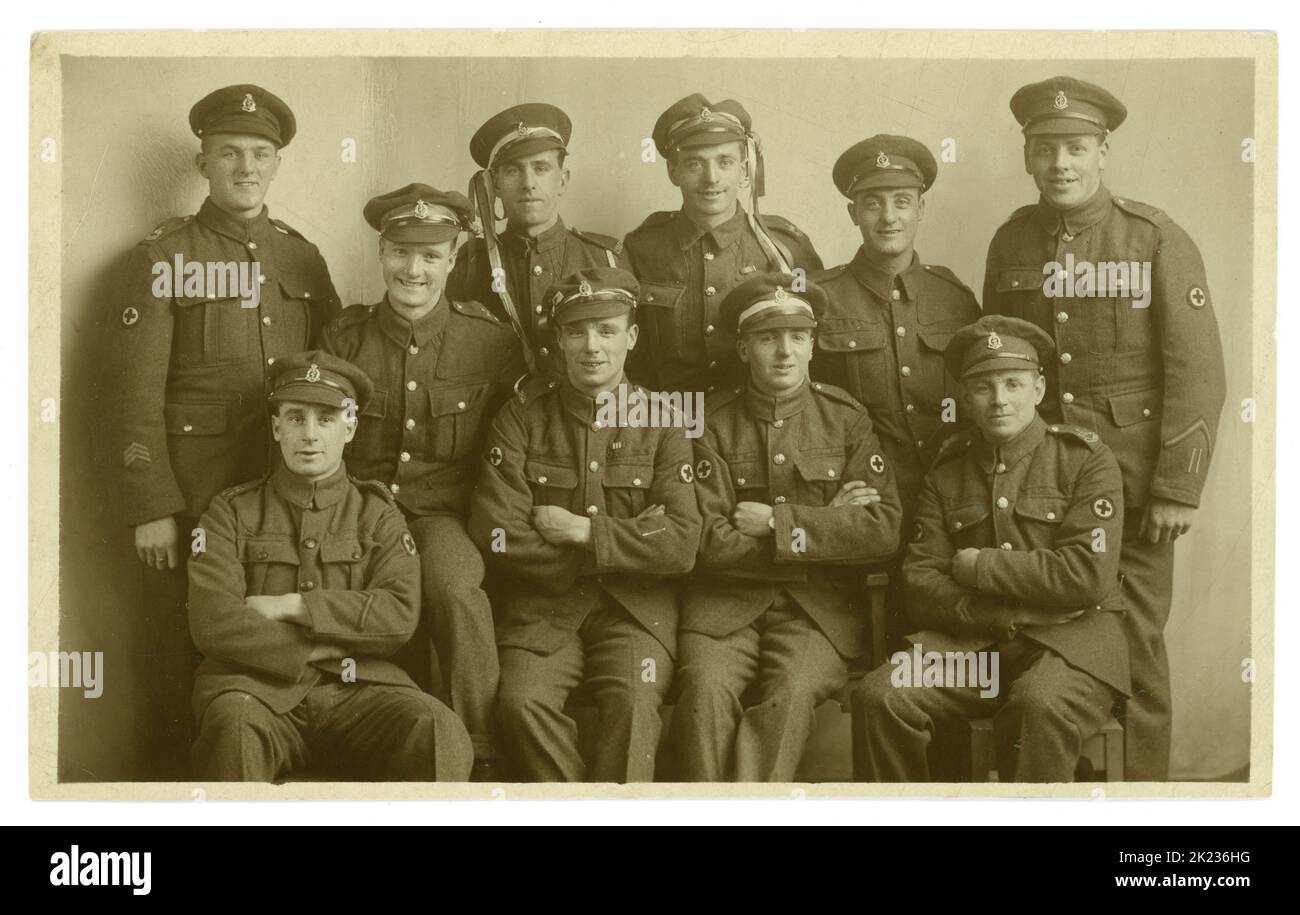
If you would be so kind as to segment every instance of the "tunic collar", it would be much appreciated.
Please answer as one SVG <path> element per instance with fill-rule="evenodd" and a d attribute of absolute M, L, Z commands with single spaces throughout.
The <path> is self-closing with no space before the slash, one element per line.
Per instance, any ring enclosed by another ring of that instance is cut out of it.
<path fill-rule="evenodd" d="M 341 462 L 334 474 L 322 481 L 313 482 L 304 477 L 294 473 L 281 461 L 272 476 L 272 484 L 276 492 L 287 501 L 304 509 L 316 508 L 321 509 L 335 504 L 342 500 L 350 485 L 345 463 Z"/>
<path fill-rule="evenodd" d="M 1055 236 L 1062 233 L 1073 236 L 1098 223 L 1110 211 L 1112 196 L 1104 185 L 1100 185 L 1098 189 L 1089 200 L 1072 209 L 1065 211 L 1058 211 L 1040 197 L 1035 216 L 1040 226 L 1049 234 Z"/>
<path fill-rule="evenodd" d="M 597 407 L 595 398 L 578 390 L 567 378 L 560 382 L 561 386 L 560 394 L 561 402 L 568 412 L 585 424 L 591 424 L 596 418 Z M 625 373 L 620 378 L 610 393 L 613 397 L 617 398 L 620 385 L 624 385 L 630 396 L 636 388 L 629 383 Z"/>
<path fill-rule="evenodd" d="M 676 214 L 674 230 L 680 249 L 684 252 L 707 235 L 711 236 L 714 244 L 719 249 L 723 249 L 731 245 L 741 236 L 748 224 L 746 211 L 737 203 L 736 211 L 730 219 L 710 230 L 702 229 L 691 220 L 683 209 Z"/>
<path fill-rule="evenodd" d="M 1007 472 L 1037 448 L 1045 436 L 1046 424 L 1036 412 L 1033 420 L 1016 438 L 1006 444 L 996 445 L 988 443 L 976 428 L 972 434 L 977 459 L 981 469 L 991 474 L 999 463 L 1004 465 Z"/>
<path fill-rule="evenodd" d="M 543 252 L 551 250 L 563 244 L 569 233 L 561 217 L 557 219 L 556 223 L 536 237 L 532 237 L 507 229 L 502 236 L 502 241 L 509 251 L 518 255 L 522 255 L 530 251 Z"/>
<path fill-rule="evenodd" d="M 449 321 L 450 305 L 444 291 L 434 308 L 421 318 L 413 322 L 400 315 L 388 300 L 387 295 L 375 306 L 380 326 L 386 335 L 400 346 L 408 346 L 412 341 L 419 346 L 426 346 L 444 331 Z"/>
<path fill-rule="evenodd" d="M 850 266 L 850 270 L 859 282 L 882 299 L 889 300 L 893 291 L 898 289 L 902 298 L 911 301 L 916 299 L 918 288 L 918 272 L 920 268 L 920 260 L 915 251 L 907 268 L 899 274 L 892 274 L 880 269 L 867 255 L 864 247 L 860 247 Z"/>
<path fill-rule="evenodd" d="M 807 380 L 795 391 L 777 396 L 768 395 L 755 387 L 751 379 L 746 383 L 745 396 L 746 409 L 754 417 L 769 422 L 785 419 L 801 412 L 807 405 L 811 396 L 811 386 Z"/>
<path fill-rule="evenodd" d="M 205 199 L 197 215 L 199 222 L 205 226 L 242 244 L 246 244 L 250 241 L 257 242 L 267 237 L 270 227 L 268 208 L 264 204 L 259 214 L 250 220 L 244 220 L 225 211 L 215 204 L 210 197 Z"/>

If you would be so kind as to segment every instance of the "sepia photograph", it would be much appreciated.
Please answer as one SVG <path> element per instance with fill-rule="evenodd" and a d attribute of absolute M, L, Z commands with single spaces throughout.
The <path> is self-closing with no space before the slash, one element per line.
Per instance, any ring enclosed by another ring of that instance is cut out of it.
<path fill-rule="evenodd" d="M 29 578 L 30 796 L 47 799 L 385 799 L 811 797 L 1256 797 L 1272 789 L 1277 123 L 1277 36 L 1243 32 L 345 31 L 38 33 L 31 43 Z"/>

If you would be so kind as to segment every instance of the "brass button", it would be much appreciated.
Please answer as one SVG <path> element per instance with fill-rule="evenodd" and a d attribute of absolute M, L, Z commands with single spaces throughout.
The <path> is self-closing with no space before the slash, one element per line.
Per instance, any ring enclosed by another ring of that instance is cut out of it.
<path fill-rule="evenodd" d="M 736 486 L 744 486 L 746 482 L 745 478 L 741 477 L 736 478 Z"/>
<path fill-rule="evenodd" d="M 704 331 L 705 335 L 712 335 L 715 330 L 715 326 L 712 324 L 710 324 L 705 327 Z"/>
<path fill-rule="evenodd" d="M 247 242 L 247 247 L 251 250 L 256 250 L 258 246 L 254 241 L 251 240 Z"/>
<path fill-rule="evenodd" d="M 257 558 L 260 560 L 264 560 L 269 556 L 265 550 L 258 551 Z"/>
<path fill-rule="evenodd" d="M 408 348 L 408 352 L 412 355 L 418 355 L 419 351 L 419 346 L 415 344 L 411 344 Z"/>
<path fill-rule="evenodd" d="M 706 287 L 704 291 L 704 295 L 710 297 L 716 295 L 716 288 L 711 285 Z"/>
<path fill-rule="evenodd" d="M 591 472 L 595 472 L 599 470 L 599 462 L 594 460 L 589 463 L 588 467 Z"/>
<path fill-rule="evenodd" d="M 783 453 L 777 453 L 773 458 L 773 462 L 777 465 L 783 465 L 786 459 Z"/>
<path fill-rule="evenodd" d="M 389 486 L 392 493 L 396 494 L 399 492 L 400 488 L 399 484 L 394 483 Z"/>
<path fill-rule="evenodd" d="M 597 515 L 599 511 L 598 507 L 594 505 L 587 506 L 586 512 L 589 516 L 593 517 Z"/>
<path fill-rule="evenodd" d="M 995 468 L 995 472 L 1000 474 L 1006 472 L 1007 468 L 1006 463 L 999 462 Z"/>
<path fill-rule="evenodd" d="M 961 529 L 963 526 L 963 522 L 959 520 L 954 522 L 954 529 Z"/>
<path fill-rule="evenodd" d="M 543 313 L 543 306 L 539 304 L 534 309 L 535 313 L 539 315 Z"/>
<path fill-rule="evenodd" d="M 827 473 L 828 477 L 833 479 L 836 475 L 836 471 L 832 468 L 828 468 Z"/>
<path fill-rule="evenodd" d="M 718 364 L 716 360 L 712 360 L 709 364 L 709 369 L 716 369 Z"/>
<path fill-rule="evenodd" d="M 532 269 L 533 276 L 541 276 L 543 272 L 543 268 L 539 265 L 535 265 Z"/>
<path fill-rule="evenodd" d="M 906 328 L 902 326 L 898 326 L 896 329 L 896 335 L 900 337 L 904 337 L 907 333 Z"/>
<path fill-rule="evenodd" d="M 1073 241 L 1074 236 L 1069 233 L 1063 233 L 1061 237 L 1064 242 L 1068 243 Z"/>
<path fill-rule="evenodd" d="M 263 316 L 261 320 L 264 326 L 270 326 L 272 322 L 271 316 Z"/>
<path fill-rule="evenodd" d="M 924 440 L 916 440 L 916 447 L 921 450 L 925 444 Z"/>
<path fill-rule="evenodd" d="M 909 403 L 905 405 L 905 413 L 911 414 L 915 412 L 915 408 L 914 404 Z"/>
<path fill-rule="evenodd" d="M 1074 399 L 1074 395 L 1070 392 L 1066 392 L 1061 395 L 1061 399 L 1063 403 L 1069 404 L 1073 403 Z"/>
<path fill-rule="evenodd" d="M 411 455 L 408 451 L 404 451 L 400 453 L 399 458 L 401 462 L 409 462 L 411 459 Z"/>
<path fill-rule="evenodd" d="M 303 541 L 303 546 L 308 550 L 315 549 L 318 545 L 318 541 L 314 538 L 309 537 Z"/>
<path fill-rule="evenodd" d="M 417 388 L 417 382 L 413 380 L 407 381 L 406 387 L 408 391 L 415 391 Z"/>
<path fill-rule="evenodd" d="M 651 303 L 655 301 L 654 293 L 648 293 L 645 298 L 646 303 Z"/>
<path fill-rule="evenodd" d="M 1144 417 L 1149 417 L 1151 414 L 1151 410 L 1148 408 L 1143 408 L 1142 413 Z"/>
<path fill-rule="evenodd" d="M 773 426 L 776 428 L 783 428 L 784 424 L 784 419 L 778 419 L 773 422 Z"/>
<path fill-rule="evenodd" d="M 997 507 L 1000 509 L 1006 509 L 1009 505 L 1009 500 L 1005 497 L 999 497 L 996 502 Z"/>
<path fill-rule="evenodd" d="M 1068 364 L 1071 362 L 1072 358 L 1071 354 L 1067 352 L 1060 353 L 1059 359 L 1062 364 Z"/>
<path fill-rule="evenodd" d="M 299 583 L 299 590 L 303 592 L 309 592 L 315 588 L 315 584 L 312 580 L 307 580 Z"/>
<path fill-rule="evenodd" d="M 1049 520 L 1056 520 L 1056 513 L 1052 511 L 1048 511 L 1046 514 L 1046 518 Z"/>
<path fill-rule="evenodd" d="M 537 480 L 539 484 L 546 484 L 548 481 L 548 477 L 545 475 L 539 475 Z"/>
<path fill-rule="evenodd" d="M 465 401 L 459 401 L 457 404 L 457 408 L 460 410 L 465 410 L 467 405 Z"/>
<path fill-rule="evenodd" d="M 785 496 L 778 496 L 774 498 L 774 503 L 779 505 L 783 504 L 787 501 Z"/>
<path fill-rule="evenodd" d="M 596 420 L 592 422 L 591 427 L 593 431 L 598 431 L 602 429 L 604 425 L 600 420 Z"/>
<path fill-rule="evenodd" d="M 1066 323 L 1069 319 L 1069 314 L 1063 311 L 1056 314 L 1056 319 L 1057 323 L 1062 324 Z"/>
<path fill-rule="evenodd" d="M 548 357 L 550 353 L 548 347 L 542 346 L 539 350 L 539 354 L 543 357 Z"/>
<path fill-rule="evenodd" d="M 639 487 L 643 484 L 641 478 L 633 478 L 633 486 Z"/>
<path fill-rule="evenodd" d="M 258 280 L 259 284 L 264 284 L 267 280 L 267 276 L 264 274 L 259 274 Z"/>
<path fill-rule="evenodd" d="M 1002 550 L 1010 551 L 1014 548 L 1010 542 L 1004 542 L 1000 545 Z"/>
<path fill-rule="evenodd" d="M 1012 287 L 1018 287 L 1019 285 L 1019 280 L 1012 279 L 1011 283 Z"/>
<path fill-rule="evenodd" d="M 193 425 L 186 423 L 183 427 L 183 432 L 189 432 L 193 431 Z"/>
<path fill-rule="evenodd" d="M 897 301 L 901 299 L 901 294 L 899 290 L 896 289 L 891 291 L 891 295 L 890 296 L 893 301 Z"/>
<path fill-rule="evenodd" d="M 712 261 L 715 257 L 714 253 L 710 252 L 705 252 L 703 255 L 704 260 L 708 261 Z"/>
<path fill-rule="evenodd" d="M 267 360 L 267 365 L 270 366 L 274 365 L 275 361 L 276 361 L 276 357 L 269 357 Z"/>
<path fill-rule="evenodd" d="M 911 368 L 905 365 L 900 367 L 900 374 L 904 377 L 910 377 L 911 372 Z"/>
<path fill-rule="evenodd" d="M 360 549 L 358 549 L 353 551 L 352 556 L 353 559 L 360 559 L 362 555 Z"/>
<path fill-rule="evenodd" d="M 407 419 L 405 422 L 405 428 L 408 430 L 413 430 L 416 426 L 416 421 L 413 419 Z"/>

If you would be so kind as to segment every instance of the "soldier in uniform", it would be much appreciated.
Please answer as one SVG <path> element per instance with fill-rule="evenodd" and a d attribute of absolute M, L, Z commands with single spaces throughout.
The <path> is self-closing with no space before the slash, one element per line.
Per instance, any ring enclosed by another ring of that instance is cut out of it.
<path fill-rule="evenodd" d="M 253 84 L 222 87 L 202 99 L 189 111 L 190 126 L 202 144 L 195 162 L 210 191 L 197 215 L 169 219 L 153 230 L 130 254 L 112 330 L 107 385 L 117 412 L 112 429 L 112 453 L 119 455 L 125 523 L 133 527 L 136 552 L 144 566 L 145 630 L 152 643 L 142 741 L 155 778 L 184 778 L 191 723 L 185 701 L 197 661 L 186 627 L 184 557 L 198 516 L 221 489 L 265 473 L 273 454 L 263 408 L 275 360 L 314 345 L 324 325 L 337 313 L 338 300 L 325 263 L 316 247 L 285 223 L 270 218 L 263 199 L 278 171 L 281 149 L 292 140 L 297 127 L 292 111 L 277 96 Z M 239 287 L 243 278 L 255 292 L 249 299 Z"/>
<path fill-rule="evenodd" d="M 814 284 L 793 293 L 790 276 L 773 272 L 746 280 L 726 297 L 720 319 L 736 332 L 739 358 L 749 371 L 748 383 L 707 402 L 706 429 L 696 444 L 695 477 L 704 524 L 697 572 L 684 593 L 680 640 L 679 695 L 671 728 L 675 754 L 683 780 L 792 781 L 812 726 L 815 707 L 847 683 L 847 661 L 860 657 L 865 649 L 863 614 L 854 604 L 854 579 L 862 564 L 891 557 L 899 546 L 901 509 L 893 474 L 866 410 L 843 390 L 807 379 L 813 349 L 814 312 L 825 309 L 824 293 Z"/>
<path fill-rule="evenodd" d="M 1113 194 L 1101 182 L 1111 134 L 1126 118 L 1126 106 L 1103 88 L 1064 76 L 1020 88 L 1010 106 L 1025 135 L 1024 162 L 1040 192 L 1039 202 L 1018 209 L 997 231 L 989 247 L 983 297 L 985 311 L 1027 319 L 1054 336 L 1058 357 L 1047 369 L 1043 418 L 1093 429 L 1112 448 L 1123 474 L 1127 521 L 1121 565 L 1134 694 L 1126 706 L 1126 778 L 1145 781 L 1167 779 L 1171 712 L 1168 667 L 1163 632 L 1170 610 L 1175 539 L 1191 527 L 1207 475 L 1226 389 L 1222 350 L 1201 256 L 1191 238 L 1160 209 Z"/>
<path fill-rule="evenodd" d="M 913 244 L 925 211 L 925 197 L 938 175 L 935 159 L 922 143 L 904 136 L 878 135 L 854 144 L 839 157 L 833 169 L 834 184 L 849 201 L 847 210 L 863 241 L 852 262 L 812 276 L 827 295 L 827 310 L 817 316 L 817 359 L 811 363 L 812 378 L 843 388 L 868 407 L 898 483 L 907 521 L 913 511 L 923 477 L 944 438 L 955 429 L 958 384 L 945 372 L 943 353 L 953 334 L 981 316 L 974 294 L 945 266 L 922 264 Z"/>
<path fill-rule="evenodd" d="M 700 532 L 691 444 L 675 414 L 604 411 L 608 396 L 650 403 L 648 391 L 629 385 L 623 371 L 628 353 L 636 343 L 637 280 L 619 268 L 582 269 L 555 286 L 548 296 L 555 343 L 565 360 L 565 378 L 536 376 L 498 414 L 489 433 L 486 458 L 472 502 L 469 530 L 491 564 L 509 580 L 510 593 L 500 631 L 501 680 L 498 698 L 499 734 L 526 780 L 652 781 L 660 727 L 659 709 L 671 679 L 679 613 L 675 579 L 693 568 Z M 581 685 L 596 705 L 599 727 L 589 759 L 580 754 L 576 724 L 565 705 Z"/>
<path fill-rule="evenodd" d="M 207 780 L 271 781 L 322 763 L 334 774 L 369 780 L 463 780 L 469 776 L 473 753 L 463 725 L 450 710 L 418 687 L 390 657 L 413 635 L 419 618 L 420 566 L 415 543 L 391 494 L 382 483 L 349 478 L 342 454 L 371 395 L 371 383 L 362 370 L 321 350 L 281 358 L 270 398 L 272 431 L 284 459 L 268 477 L 220 492 L 200 520 L 202 535 L 190 560 L 189 618 L 194 640 L 205 657 L 194 680 L 193 705 L 200 732 L 194 750 L 196 777 Z"/>
<path fill-rule="evenodd" d="M 570 172 L 565 163 L 573 126 L 567 114 L 551 104 L 531 103 L 514 106 L 487 120 L 471 138 L 470 154 L 482 170 L 471 180 L 471 203 L 483 237 L 471 240 L 449 279 L 449 295 L 456 301 L 478 301 L 514 326 L 524 342 L 525 356 L 543 370 L 563 376 L 564 370 L 545 325 L 547 313 L 545 292 L 563 278 L 580 269 L 596 266 L 627 267 L 621 244 L 614 238 L 567 227 L 559 215 L 559 203 L 569 184 Z M 500 200 L 506 224 L 504 232 L 496 234 L 495 200 Z"/>
<path fill-rule="evenodd" d="M 698 92 L 676 102 L 659 117 L 652 132 L 656 149 L 666 163 L 669 180 L 681 191 L 682 209 L 652 213 L 624 242 L 635 274 L 641 283 L 643 339 L 631 366 L 634 380 L 663 391 L 721 391 L 743 382 L 746 373 L 737 360 L 733 332 L 722 322 L 720 304 L 735 285 L 752 276 L 778 270 L 820 270 L 823 266 L 809 238 L 787 219 L 757 213 L 757 202 L 763 191 L 762 153 L 748 113 L 738 101 L 727 99 L 714 104 Z M 742 189 L 752 192 L 748 212 L 736 199 Z"/>
<path fill-rule="evenodd" d="M 1122 621 L 1125 607 L 1118 580 L 1124 507 L 1119 464 L 1096 433 L 1078 426 L 1044 422 L 1035 409 L 1047 390 L 1041 368 L 1051 364 L 1054 348 L 1050 337 L 1028 321 L 988 315 L 955 335 L 944 352 L 950 373 L 962 380 L 963 395 L 975 432 L 949 438 L 925 480 L 904 568 L 909 618 L 923 630 L 908 637 L 921 652 L 997 652 L 996 694 L 984 696 L 980 685 L 932 684 L 899 674 L 893 662 L 877 667 L 855 690 L 854 701 L 866 731 L 857 751 L 873 781 L 929 781 L 927 748 L 937 723 L 992 715 L 1000 776 L 1014 782 L 1071 782 L 1084 742 L 1104 724 L 1118 695 L 1129 690 L 1128 659 Z"/>
<path fill-rule="evenodd" d="M 387 292 L 380 303 L 348 307 L 324 332 L 324 349 L 361 367 L 377 386 L 363 423 L 347 451 L 348 466 L 360 477 L 385 483 L 402 509 L 420 552 L 423 584 L 423 628 L 407 647 L 412 656 L 428 650 L 430 634 L 438 648 L 437 681 L 421 684 L 447 697 L 473 738 L 479 777 L 486 777 L 494 756 L 492 734 L 498 663 L 491 607 L 483 588 L 484 564 L 464 525 L 483 432 L 524 367 L 515 333 L 478 302 L 450 301 L 443 292 L 447 276 L 456 261 L 458 233 L 468 224 L 469 204 L 463 195 L 413 183 L 370 200 L 363 211 L 367 222 L 379 232 L 379 255 Z M 429 671 L 429 658 L 412 657 L 412 666 Z"/>

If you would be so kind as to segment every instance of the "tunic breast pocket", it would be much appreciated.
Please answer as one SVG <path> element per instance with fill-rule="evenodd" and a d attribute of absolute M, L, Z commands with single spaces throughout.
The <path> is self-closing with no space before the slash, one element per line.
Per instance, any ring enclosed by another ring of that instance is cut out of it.
<path fill-rule="evenodd" d="M 1027 265 L 1002 268 L 998 273 L 996 288 L 999 300 L 995 303 L 984 302 L 987 311 L 1021 318 L 1042 324 L 1050 318 L 1050 313 L 1057 310 L 1044 294 L 1045 277 L 1042 265 L 1032 266 Z"/>
<path fill-rule="evenodd" d="M 268 355 L 277 355 L 277 351 L 295 353 L 312 345 L 318 340 L 323 327 L 324 315 L 316 316 L 316 312 L 325 307 L 330 291 L 314 277 L 281 271 L 276 285 L 281 301 L 277 303 L 266 303 L 263 307 L 263 314 L 271 317 L 272 321 L 266 332 Z"/>
<path fill-rule="evenodd" d="M 603 482 L 607 513 L 612 517 L 623 518 L 634 517 L 647 507 L 648 495 L 653 480 L 654 470 L 653 461 L 640 462 L 625 461 L 606 465 Z"/>
<path fill-rule="evenodd" d="M 180 359 L 187 362 L 209 365 L 243 362 L 250 357 L 249 335 L 256 324 L 258 311 L 254 308 L 243 308 L 238 298 L 215 299 L 204 297 L 187 297 L 175 299 L 174 351 Z"/>
<path fill-rule="evenodd" d="M 945 505 L 943 512 L 945 527 L 952 542 L 958 547 L 990 545 L 993 539 L 992 530 L 988 520 L 990 509 L 987 502 L 981 501 L 965 501 L 952 505 Z"/>
<path fill-rule="evenodd" d="M 298 574 L 300 562 L 297 544 L 284 539 L 237 539 L 237 551 L 245 572 L 245 595 L 275 595 L 291 593 L 298 591 Z"/>
<path fill-rule="evenodd" d="M 341 536 L 323 540 L 320 545 L 320 556 L 322 568 L 322 587 L 334 589 L 363 590 L 370 556 L 376 545 L 374 541 L 356 537 Z"/>
<path fill-rule="evenodd" d="M 944 353 L 956 330 L 947 331 L 930 331 L 918 333 L 920 342 L 919 353 L 920 395 L 915 400 L 918 409 L 928 414 L 941 412 L 943 406 L 942 401 L 946 395 L 956 395 L 956 384 L 948 379 L 944 359 Z M 912 402 L 912 398 L 907 398 L 908 402 Z"/>
<path fill-rule="evenodd" d="M 883 330 L 870 326 L 851 327 L 838 324 L 818 333 L 816 339 L 819 350 L 843 361 L 845 368 L 843 380 L 849 393 L 865 405 L 879 407 L 889 404 L 888 390 L 891 383 L 886 347 L 887 336 Z"/>
<path fill-rule="evenodd" d="M 1027 543 L 1032 547 L 1050 547 L 1056 542 L 1056 533 L 1065 515 L 1068 505 L 1066 498 L 1062 494 L 1022 495 L 1016 502 L 1014 509 L 1018 525 L 1023 532 Z"/>
<path fill-rule="evenodd" d="M 728 461 L 732 484 L 736 494 L 737 501 L 748 501 L 769 502 L 769 480 L 766 460 L 762 455 L 742 456 Z"/>
<path fill-rule="evenodd" d="M 680 351 L 686 344 L 686 316 L 677 313 L 685 291 L 684 285 L 665 283 L 646 282 L 641 284 L 641 292 L 638 307 L 638 321 L 644 322 L 652 328 L 659 347 Z"/>
<path fill-rule="evenodd" d="M 574 511 L 578 484 L 578 473 L 576 469 L 558 461 L 549 461 L 534 459 L 527 459 L 524 464 L 524 475 L 529 484 L 535 505 L 553 505 L 562 507 Z"/>
<path fill-rule="evenodd" d="M 485 382 L 476 384 L 434 389 L 429 391 L 431 441 L 428 451 L 434 460 L 446 461 L 460 459 L 473 450 L 483 418 L 489 384 Z"/>
<path fill-rule="evenodd" d="M 797 454 L 794 461 L 800 482 L 798 503 L 823 506 L 830 503 L 843 482 L 843 473 L 845 462 L 845 453 L 843 449 L 820 449 Z"/>

